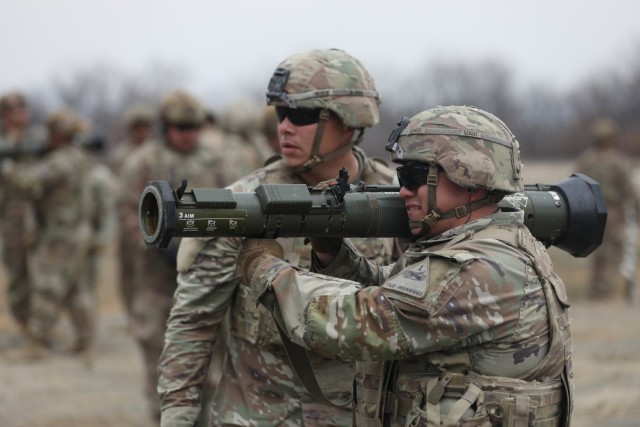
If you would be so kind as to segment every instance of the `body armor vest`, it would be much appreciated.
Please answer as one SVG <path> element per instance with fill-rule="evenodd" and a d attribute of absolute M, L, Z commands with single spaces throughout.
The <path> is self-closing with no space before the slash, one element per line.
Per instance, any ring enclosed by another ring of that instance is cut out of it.
<path fill-rule="evenodd" d="M 356 426 L 376 427 L 391 426 L 569 426 L 573 403 L 570 322 L 566 292 L 561 280 L 553 273 L 551 263 L 542 244 L 523 229 L 509 230 L 488 228 L 474 233 L 464 233 L 443 245 L 448 247 L 462 240 L 475 239 L 495 239 L 524 252 L 532 262 L 542 286 L 547 304 L 550 340 L 547 354 L 537 366 L 519 378 L 481 375 L 474 372 L 474 367 L 465 348 L 452 353 L 431 353 L 414 359 L 385 362 L 357 362 L 354 388 L 354 421 Z M 409 250 L 396 266 L 395 273 L 427 257 L 424 253 Z"/>

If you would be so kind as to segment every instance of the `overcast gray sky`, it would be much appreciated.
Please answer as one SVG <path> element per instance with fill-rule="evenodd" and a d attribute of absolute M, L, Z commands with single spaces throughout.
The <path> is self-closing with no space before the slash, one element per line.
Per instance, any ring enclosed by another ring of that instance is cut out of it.
<path fill-rule="evenodd" d="M 396 76 L 404 75 L 436 58 L 474 62 L 483 57 L 501 58 L 512 67 L 520 84 L 543 82 L 562 90 L 597 70 L 629 57 L 640 45 L 640 0 L 539 0 L 535 1 L 495 0 L 440 2 L 425 0 L 325 0 L 321 1 L 285 0 L 103 0 L 0 0 L 0 90 L 43 88 L 53 75 L 98 63 L 110 64 L 132 73 L 139 72 L 155 62 L 180 64 L 188 73 L 190 89 L 226 96 L 245 82 L 253 82 L 254 87 L 266 86 L 272 71 L 280 60 L 292 53 L 316 47 L 335 47 L 344 49 L 360 59 L 371 72 L 380 89 Z"/>

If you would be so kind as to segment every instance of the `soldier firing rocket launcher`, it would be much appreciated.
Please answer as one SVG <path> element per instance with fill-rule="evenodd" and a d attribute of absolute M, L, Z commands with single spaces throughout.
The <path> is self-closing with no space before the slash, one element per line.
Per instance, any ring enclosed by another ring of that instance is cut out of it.
<path fill-rule="evenodd" d="M 347 172 L 343 168 L 336 184 L 324 189 L 314 189 L 302 184 L 264 184 L 257 187 L 255 192 L 233 192 L 229 189 L 197 188 L 187 191 L 187 181 L 183 179 L 181 187 L 173 190 L 167 181 L 149 181 L 142 194 L 139 205 L 139 221 L 145 245 L 164 249 L 173 237 L 216 237 L 229 236 L 266 238 L 327 236 L 348 237 L 386 237 L 411 238 L 404 200 L 399 197 L 399 186 L 349 185 Z M 575 174 L 553 185 L 526 185 L 524 192 L 507 195 L 499 204 L 501 210 L 523 210 L 525 224 L 536 238 L 548 246 L 555 246 L 577 257 L 585 257 L 598 247 L 602 240 L 607 214 L 603 194 L 597 182 L 582 174 Z"/>

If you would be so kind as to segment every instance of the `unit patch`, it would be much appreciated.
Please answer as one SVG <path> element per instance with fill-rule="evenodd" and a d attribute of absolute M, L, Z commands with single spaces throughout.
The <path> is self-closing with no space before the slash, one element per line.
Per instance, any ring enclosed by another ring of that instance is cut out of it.
<path fill-rule="evenodd" d="M 393 290 L 415 298 L 423 298 L 427 292 L 429 277 L 429 267 L 430 261 L 428 257 L 425 260 L 409 268 L 402 271 L 397 275 L 388 279 L 382 288 L 394 289 Z"/>

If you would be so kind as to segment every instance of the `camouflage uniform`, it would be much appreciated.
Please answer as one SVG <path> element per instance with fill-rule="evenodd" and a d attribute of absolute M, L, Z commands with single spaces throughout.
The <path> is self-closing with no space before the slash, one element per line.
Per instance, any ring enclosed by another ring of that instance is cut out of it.
<path fill-rule="evenodd" d="M 395 264 L 383 267 L 363 258 L 349 241 L 344 241 L 331 265 L 314 269 L 324 275 L 309 274 L 271 255 L 263 255 L 250 268 L 251 292 L 284 326 L 291 341 L 326 357 L 358 361 L 355 382 L 354 420 L 356 426 L 407 425 L 418 426 L 568 425 L 571 411 L 571 347 L 567 298 L 563 283 L 555 273 L 545 249 L 523 225 L 523 212 L 497 212 L 471 221 L 416 241 Z M 395 161 L 430 164 L 425 176 L 440 166 L 450 181 L 463 188 L 486 188 L 489 196 L 522 191 L 518 145 L 506 127 L 493 116 L 472 107 L 439 107 L 416 115 L 393 132 L 388 146 Z M 483 203 L 481 199 L 443 213 L 429 201 L 430 212 L 421 219 L 428 231 L 452 211 L 464 218 Z M 437 186 L 437 181 L 425 180 L 427 188 Z"/>
<path fill-rule="evenodd" d="M 113 242 L 118 229 L 117 223 L 116 196 L 118 189 L 115 177 L 111 170 L 105 165 L 99 162 L 95 156 L 102 150 L 102 144 L 83 147 L 96 153 L 89 153 L 92 161 L 88 180 L 90 204 L 89 221 L 91 233 L 88 250 L 87 260 L 83 276 L 83 286 L 89 291 L 88 295 L 92 298 L 91 305 L 96 306 L 98 280 L 100 275 L 107 250 Z M 91 319 L 94 330 L 96 320 L 95 316 Z"/>
<path fill-rule="evenodd" d="M 65 141 L 60 145 L 52 146 L 52 150 L 39 162 L 26 168 L 14 168 L 7 178 L 10 188 L 28 193 L 34 200 L 36 215 L 40 227 L 35 245 L 31 272 L 33 276 L 28 327 L 29 336 L 41 347 L 49 343 L 54 325 L 64 307 L 68 310 L 76 334 L 75 351 L 85 350 L 92 339 L 91 312 L 96 309 L 91 305 L 87 293 L 80 280 L 85 265 L 89 235 L 87 182 L 89 178 L 90 161 L 81 149 L 70 144 L 73 136 L 79 130 L 80 120 L 74 113 L 67 111 L 52 114 L 47 121 L 50 145 L 56 139 Z"/>
<path fill-rule="evenodd" d="M 192 151 L 185 152 L 175 149 L 167 139 L 166 129 L 163 141 L 148 141 L 130 157 L 125 164 L 121 175 L 126 192 L 120 206 L 123 232 L 134 238 L 138 246 L 133 258 L 133 282 L 137 285 L 132 302 L 134 334 L 140 345 L 143 354 L 145 370 L 145 391 L 153 416 L 159 418 L 159 402 L 156 390 L 157 380 L 157 362 L 162 350 L 166 323 L 172 303 L 173 294 L 176 288 L 176 271 L 175 258 L 177 247 L 171 247 L 166 250 L 160 250 L 145 248 L 138 224 L 138 201 L 147 181 L 152 180 L 166 180 L 177 186 L 182 179 L 188 179 L 189 185 L 195 187 L 218 185 L 216 172 L 219 165 L 219 159 L 199 142 Z M 176 125 L 203 125 L 205 111 L 199 101 L 184 92 L 173 92 L 166 97 L 161 108 L 161 119 L 165 128 Z"/>
<path fill-rule="evenodd" d="M 26 194 L 11 190 L 4 184 L 0 184 L 0 241 L 3 264 L 7 272 L 8 285 L 7 290 L 7 299 L 10 312 L 20 327 L 25 328 L 28 320 L 30 280 L 28 273 L 28 259 L 34 240 L 36 231 L 32 202 Z M 8 134 L 8 130 L 0 125 L 0 150 L 21 150 L 27 152 L 36 152 L 44 148 L 46 135 L 43 128 L 35 126 L 25 128 L 23 134 L 18 138 Z M 26 102 L 23 96 L 17 93 L 10 93 L 3 96 L 0 100 L 0 115 L 11 114 L 10 110 L 17 107 L 22 108 L 27 108 Z M 15 160 L 21 168 L 33 163 L 36 159 L 36 155 L 26 155 Z"/>
<path fill-rule="evenodd" d="M 595 145 L 581 155 L 577 161 L 576 170 L 585 174 L 597 181 L 600 185 L 607 205 L 607 222 L 602 243 L 591 256 L 591 275 L 589 297 L 595 299 L 607 298 L 615 288 L 621 276 L 620 268 L 625 246 L 625 228 L 627 219 L 625 213 L 628 204 L 637 209 L 638 199 L 632 180 L 632 168 L 622 152 L 615 146 L 618 132 L 616 124 L 609 119 L 601 119 L 593 123 L 591 130 Z"/>
<path fill-rule="evenodd" d="M 230 312 L 231 332 L 227 346 L 227 354 L 222 376 L 212 400 L 209 425 L 265 426 L 351 425 L 352 417 L 350 411 L 316 402 L 305 390 L 293 371 L 272 319 L 264 309 L 258 308 L 246 289 L 239 285 L 235 272 L 240 240 L 231 238 L 207 239 L 184 239 L 179 251 L 178 287 L 168 324 L 163 354 L 160 363 L 159 391 L 162 398 L 162 426 L 193 426 L 200 413 L 202 387 L 206 378 L 211 346 L 219 335 L 219 326 L 226 313 Z M 352 95 L 336 101 L 336 96 L 331 94 L 320 99 L 312 95 L 307 101 L 316 105 L 308 107 L 300 100 L 301 108 L 326 108 L 332 103 L 332 111 L 349 127 L 358 129 L 371 126 L 378 120 L 377 96 L 372 81 L 362 66 L 343 51 L 311 51 L 291 58 L 282 65 L 291 70 L 288 83 L 280 87 L 283 96 L 301 93 L 316 89 L 329 89 L 358 84 Z M 270 183 L 306 183 L 297 168 L 288 167 L 286 158 L 274 162 L 228 186 L 235 191 L 254 191 L 258 185 Z M 351 389 L 354 365 L 316 357 L 314 365 L 328 393 L 333 396 Z M 393 172 L 381 163 L 367 158 L 362 150 L 347 144 L 358 165 L 358 173 L 352 176 L 352 182 L 363 181 L 368 184 L 390 184 L 396 181 Z M 301 238 L 293 239 L 280 239 L 288 260 L 302 269 L 310 266 L 310 248 Z M 392 239 L 359 239 L 356 244 L 367 255 L 381 262 L 390 261 L 393 245 Z M 308 76 L 300 71 L 301 67 L 316 68 L 318 80 L 303 89 L 301 81 Z M 332 85 L 327 88 L 326 73 L 332 73 Z M 323 163 L 319 155 L 314 166 Z M 363 87 L 370 91 L 363 95 Z"/>

